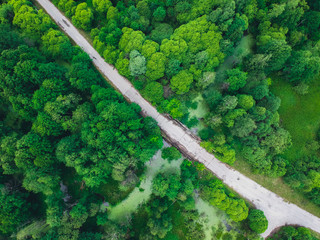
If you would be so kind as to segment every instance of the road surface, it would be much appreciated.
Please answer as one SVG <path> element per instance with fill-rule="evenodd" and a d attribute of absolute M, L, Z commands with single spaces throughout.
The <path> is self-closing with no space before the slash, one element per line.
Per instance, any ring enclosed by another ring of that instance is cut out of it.
<path fill-rule="evenodd" d="M 102 57 L 98 53 L 63 14 L 48 0 L 36 0 L 71 39 L 85 51 L 88 53 L 94 64 L 119 92 L 121 92 L 129 101 L 137 103 L 141 107 L 143 115 L 150 116 L 155 119 L 168 140 L 174 145 L 179 147 L 183 154 L 203 164 L 227 185 L 264 212 L 269 221 L 269 225 L 267 231 L 261 235 L 266 238 L 274 229 L 284 225 L 298 225 L 306 227 L 320 233 L 320 219 L 317 217 L 293 204 L 287 202 L 277 195 L 263 187 L 247 177 L 221 162 L 199 145 L 199 140 L 195 137 L 191 135 L 190 131 L 173 121 L 163 115 L 159 114 L 155 108 L 141 96 L 128 80 L 121 76 L 114 67 L 106 63 Z"/>

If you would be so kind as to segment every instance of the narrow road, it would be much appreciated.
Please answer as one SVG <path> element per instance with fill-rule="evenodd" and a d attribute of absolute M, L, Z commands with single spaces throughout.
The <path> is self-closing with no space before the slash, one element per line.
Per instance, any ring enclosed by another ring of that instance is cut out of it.
<path fill-rule="evenodd" d="M 298 225 L 306 227 L 320 233 L 320 219 L 317 217 L 293 204 L 289 203 L 274 193 L 264 188 L 252 180 L 223 163 L 210 154 L 199 145 L 199 141 L 189 131 L 178 124 L 174 121 L 158 113 L 156 109 L 148 102 L 144 99 L 128 80 L 121 76 L 116 69 L 112 66 L 106 63 L 98 53 L 63 14 L 48 0 L 36 0 L 69 37 L 86 52 L 87 52 L 95 65 L 106 78 L 108 78 L 112 85 L 130 101 L 139 104 L 145 116 L 150 116 L 155 119 L 168 140 L 174 145 L 178 147 L 183 154 L 203 164 L 227 185 L 264 212 L 269 221 L 269 226 L 266 232 L 261 235 L 266 238 L 274 229 L 284 225 Z"/>

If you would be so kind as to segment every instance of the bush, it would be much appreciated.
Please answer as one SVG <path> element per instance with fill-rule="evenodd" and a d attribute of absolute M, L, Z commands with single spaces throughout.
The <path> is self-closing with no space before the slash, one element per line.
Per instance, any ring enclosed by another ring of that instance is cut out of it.
<path fill-rule="evenodd" d="M 252 209 L 254 210 L 250 210 L 248 218 L 249 222 L 249 227 L 255 232 L 260 234 L 266 231 L 268 227 L 268 221 L 263 212 L 263 211 L 256 209 Z"/>
<path fill-rule="evenodd" d="M 167 147 L 162 150 L 162 155 L 160 156 L 164 159 L 167 159 L 169 161 L 176 160 L 180 158 L 181 158 L 182 155 L 181 154 L 176 148 L 172 147 Z"/>

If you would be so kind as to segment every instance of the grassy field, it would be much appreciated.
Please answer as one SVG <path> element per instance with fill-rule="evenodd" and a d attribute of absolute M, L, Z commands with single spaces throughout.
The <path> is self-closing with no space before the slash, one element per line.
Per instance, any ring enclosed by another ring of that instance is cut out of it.
<path fill-rule="evenodd" d="M 315 138 L 316 133 L 319 128 L 320 124 L 320 80 L 315 81 L 309 89 L 309 93 L 303 96 L 299 95 L 292 89 L 291 85 L 283 80 L 278 78 L 273 80 L 273 83 L 270 90 L 277 96 L 281 97 L 281 105 L 279 111 L 282 126 L 291 133 L 293 145 L 284 153 L 288 160 L 292 161 L 304 155 L 308 155 L 309 151 L 305 147 L 306 142 Z"/>

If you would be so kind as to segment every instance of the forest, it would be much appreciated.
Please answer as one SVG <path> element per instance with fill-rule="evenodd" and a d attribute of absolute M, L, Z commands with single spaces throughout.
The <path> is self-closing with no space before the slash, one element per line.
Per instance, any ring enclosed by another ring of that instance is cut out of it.
<path fill-rule="evenodd" d="M 256 209 L 217 179 L 201 164 L 184 159 L 177 149 L 165 145 L 156 121 L 149 117 L 142 118 L 138 104 L 126 102 L 122 95 L 113 89 L 94 67 L 88 55 L 70 41 L 44 11 L 32 2 L 25 0 L 1 0 L 0 17 L 0 127 L 0 207 L 0 239 L 78 239 L 82 240 L 111 239 L 191 239 L 256 240 L 268 228 L 268 221 L 262 211 Z M 283 93 L 279 87 L 286 83 L 298 99 L 306 97 L 319 82 L 320 62 L 319 49 L 320 5 L 317 1 L 255 0 L 215 0 L 151 0 L 129 1 L 89 0 L 85 1 L 51 0 L 88 37 L 101 56 L 132 82 L 136 89 L 162 113 L 167 113 L 195 131 L 202 139 L 201 145 L 225 163 L 234 166 L 239 161 L 249 165 L 252 173 L 272 178 L 281 178 L 291 188 L 316 205 L 320 206 L 320 119 L 311 123 L 316 127 L 302 146 L 297 143 L 296 128 L 289 125 L 282 105 Z M 139 203 L 137 209 L 120 221 L 111 220 L 113 208 L 131 196 L 135 189 L 142 193 L 147 190 L 141 187 L 147 178 L 148 165 L 160 150 L 163 161 L 170 165 L 179 165 L 175 171 L 158 170 L 152 178 L 147 200 Z M 205 217 L 197 207 L 200 199 L 221 213 L 234 229 L 228 230 L 228 225 L 207 230 Z M 269 239 L 316 240 L 316 236 L 306 228 L 286 225 Z M 299 146 L 303 149 L 297 156 L 289 153 Z M 212 234 L 208 239 L 208 230 Z"/>
<path fill-rule="evenodd" d="M 122 75 L 129 79 L 145 98 L 157 107 L 158 111 L 168 113 L 190 128 L 194 128 L 203 141 L 201 145 L 224 162 L 233 165 L 237 157 L 249 165 L 253 174 L 259 174 L 272 178 L 282 177 L 289 186 L 309 199 L 315 206 L 320 204 L 319 179 L 319 135 L 320 119 L 316 118 L 313 123 L 317 127 L 299 147 L 306 150 L 296 158 L 285 153 L 290 151 L 294 152 L 298 138 L 291 139 L 298 127 L 292 126 L 289 132 L 281 122 L 283 117 L 279 113 L 282 99 L 274 93 L 282 93 L 275 86 L 282 83 L 288 83 L 298 98 L 303 98 L 313 85 L 317 86 L 320 67 L 319 46 L 320 6 L 317 0 L 276 1 L 272 0 L 247 0 L 194 1 L 190 0 L 126 1 L 91 1 L 53 0 L 53 3 L 69 17 L 75 25 L 90 35 L 94 46 L 107 62 L 114 65 Z M 192 112 L 198 109 L 199 102 L 193 100 L 199 97 L 206 108 L 205 113 L 200 117 L 192 116 Z"/>

